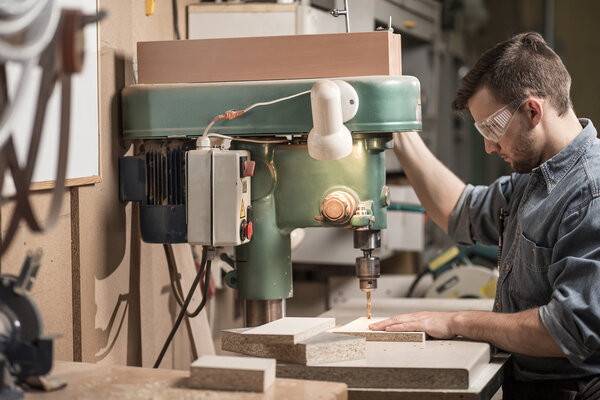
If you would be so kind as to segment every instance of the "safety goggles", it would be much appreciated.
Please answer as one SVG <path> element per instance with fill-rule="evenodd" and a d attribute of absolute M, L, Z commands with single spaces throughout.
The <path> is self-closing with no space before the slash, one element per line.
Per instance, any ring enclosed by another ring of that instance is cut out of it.
<path fill-rule="evenodd" d="M 482 136 L 488 140 L 495 143 L 504 135 L 518 110 L 528 99 L 526 99 L 519 103 L 513 102 L 501 108 L 485 119 L 474 123 L 475 126 Z"/>

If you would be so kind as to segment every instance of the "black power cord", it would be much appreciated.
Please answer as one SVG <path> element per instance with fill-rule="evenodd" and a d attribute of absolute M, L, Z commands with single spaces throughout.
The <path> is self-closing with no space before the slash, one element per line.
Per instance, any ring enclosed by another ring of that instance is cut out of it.
<path fill-rule="evenodd" d="M 182 308 L 184 304 L 184 297 L 180 282 L 179 273 L 177 269 L 176 263 L 173 252 L 171 244 L 162 244 L 165 252 L 170 280 L 170 284 L 173 295 L 176 301 Z M 192 312 L 187 312 L 187 310 L 185 315 L 189 318 L 192 318 L 198 315 L 202 310 L 199 305 L 198 308 Z M 205 256 L 205 252 L 202 255 L 201 265 L 204 265 L 206 261 Z"/>
<path fill-rule="evenodd" d="M 204 290 L 203 297 L 201 302 L 194 314 L 195 315 L 199 314 L 206 304 L 208 297 L 208 291 L 210 282 L 211 260 L 207 259 L 208 247 L 203 247 L 202 258 L 202 263 L 198 272 L 192 284 L 189 292 L 183 304 L 180 312 L 171 331 L 168 336 L 156 361 L 153 368 L 158 368 L 169 346 L 181 323 L 186 314 L 187 308 L 202 277 L 203 272 L 205 271 Z"/>

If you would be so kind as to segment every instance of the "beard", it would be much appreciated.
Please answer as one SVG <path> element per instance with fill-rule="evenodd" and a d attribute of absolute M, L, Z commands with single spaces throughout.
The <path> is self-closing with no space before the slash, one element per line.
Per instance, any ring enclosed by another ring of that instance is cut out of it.
<path fill-rule="evenodd" d="M 510 164 L 513 171 L 517 173 L 528 173 L 541 164 L 541 153 L 535 149 L 534 142 L 535 142 L 530 127 L 528 126 L 519 119 L 519 131 L 513 146 L 513 155 L 510 161 Z"/>

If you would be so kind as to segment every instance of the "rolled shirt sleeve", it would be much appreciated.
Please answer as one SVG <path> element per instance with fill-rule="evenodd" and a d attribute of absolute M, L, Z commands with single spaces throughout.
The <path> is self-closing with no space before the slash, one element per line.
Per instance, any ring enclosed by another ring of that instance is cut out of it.
<path fill-rule="evenodd" d="M 538 309 L 543 324 L 570 361 L 576 365 L 581 365 L 586 359 L 600 348 L 600 198 L 594 197 L 585 205 L 565 215 L 560 226 L 559 238 L 553 248 L 552 261 L 548 271 L 548 277 L 553 288 L 551 301 Z"/>
<path fill-rule="evenodd" d="M 507 209 L 508 203 L 512 194 L 515 182 L 521 175 L 513 174 L 498 179 L 489 186 L 474 186 L 470 184 L 466 186 L 450 216 L 448 227 L 448 233 L 450 237 L 459 243 L 465 245 L 472 245 L 477 244 L 490 245 L 497 244 L 499 228 L 499 215 L 501 209 Z"/>

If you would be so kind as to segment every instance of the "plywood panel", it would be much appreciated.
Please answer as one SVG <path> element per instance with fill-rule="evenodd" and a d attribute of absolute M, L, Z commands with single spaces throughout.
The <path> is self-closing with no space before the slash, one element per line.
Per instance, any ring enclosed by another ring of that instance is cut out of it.
<path fill-rule="evenodd" d="M 428 341 L 424 347 L 420 343 L 367 342 L 366 359 L 322 364 L 310 367 L 298 364 L 287 364 L 279 363 L 277 367 L 277 377 L 316 379 L 344 382 L 351 388 L 408 388 L 447 389 L 467 389 L 490 361 L 490 349 L 489 344 L 456 340 L 450 341 L 440 340 L 438 341 Z"/>
<path fill-rule="evenodd" d="M 178 305 L 172 295 L 171 291 L 165 254 L 162 245 L 143 243 L 142 241 L 140 251 L 141 256 L 140 261 L 143 271 L 140 280 L 140 295 L 143 300 L 141 304 L 141 350 L 142 366 L 147 367 L 153 366 L 180 310 Z M 161 364 L 161 368 L 171 368 L 183 370 L 188 370 L 190 365 L 193 360 L 186 325 L 182 322 Z"/>
<path fill-rule="evenodd" d="M 173 38 L 172 8 L 170 2 L 157 2 L 154 15 L 146 16 L 144 2 L 124 2 L 120 0 L 99 0 L 98 7 L 107 11 L 107 16 L 99 25 L 99 114 L 101 167 L 102 183 L 80 188 L 80 237 L 82 341 L 83 360 L 94 362 L 100 361 L 113 364 L 141 365 L 140 298 L 140 281 L 147 272 L 140 264 L 140 242 L 136 227 L 131 221 L 134 216 L 131 205 L 125 205 L 119 201 L 118 176 L 118 158 L 129 150 L 121 138 L 119 94 L 123 87 L 135 83 L 133 71 L 133 60 L 135 56 L 135 43 L 139 40 L 164 40 Z M 115 321 L 111 330 L 107 332 L 107 323 L 114 314 Z"/>
<path fill-rule="evenodd" d="M 423 298 L 377 298 L 372 303 L 373 314 L 380 316 L 393 316 L 397 314 L 408 313 L 423 311 L 447 311 L 474 310 L 491 311 L 493 306 L 493 299 L 445 299 Z M 320 315 L 320 317 L 334 317 L 339 324 L 345 324 L 354 320 L 360 315 L 364 315 L 365 303 L 364 299 L 357 298 L 355 299 L 349 299 L 345 303 L 338 305 L 331 309 Z"/>
<path fill-rule="evenodd" d="M 323 332 L 335 326 L 335 319 L 331 318 L 285 317 L 269 323 L 243 331 L 243 335 L 253 342 L 268 343 L 295 344 L 307 339 L 315 335 Z"/>
<path fill-rule="evenodd" d="M 265 392 L 274 383 L 276 363 L 274 359 L 247 357 L 225 356 L 208 356 L 204 355 L 192 363 L 190 377 L 187 384 L 191 387 L 201 389 L 242 391 Z"/>
<path fill-rule="evenodd" d="M 360 359 L 365 358 L 365 339 L 343 335 L 329 333 L 325 332 L 311 337 L 296 344 L 287 344 L 271 343 L 267 341 L 257 342 L 247 335 L 243 334 L 248 328 L 226 330 L 222 331 L 222 350 L 260 357 L 268 357 L 283 361 L 298 363 L 308 365 L 315 365 L 329 362 Z"/>
<path fill-rule="evenodd" d="M 62 360 L 73 360 L 73 343 L 71 265 L 71 240 L 70 195 L 68 189 L 64 194 L 62 206 L 56 225 L 52 231 L 45 233 L 34 233 L 22 222 L 11 244 L 6 253 L 2 255 L 2 273 L 18 274 L 27 253 L 41 248 L 43 254 L 41 260 L 41 265 L 30 295 L 40 310 L 42 316 L 45 334 L 59 334 L 61 336 L 54 341 L 54 353 L 56 358 Z M 35 213 L 43 219 L 47 216 L 51 199 L 51 192 L 35 193 L 30 198 Z M 2 235 L 7 229 L 14 206 L 14 202 L 10 202 L 1 207 Z"/>
<path fill-rule="evenodd" d="M 399 342 L 425 342 L 425 336 L 424 332 L 398 332 L 374 331 L 369 329 L 369 325 L 386 319 L 387 318 L 373 318 L 369 319 L 365 317 L 361 317 L 343 326 L 333 329 L 329 332 L 364 337 L 368 341 Z"/>
<path fill-rule="evenodd" d="M 138 43 L 138 63 L 139 83 L 177 83 L 316 78 L 355 76 L 390 75 L 401 75 L 400 50 L 400 36 L 386 31 L 379 32 L 360 32 L 318 35 L 302 35 L 244 38 L 148 42 Z"/>

